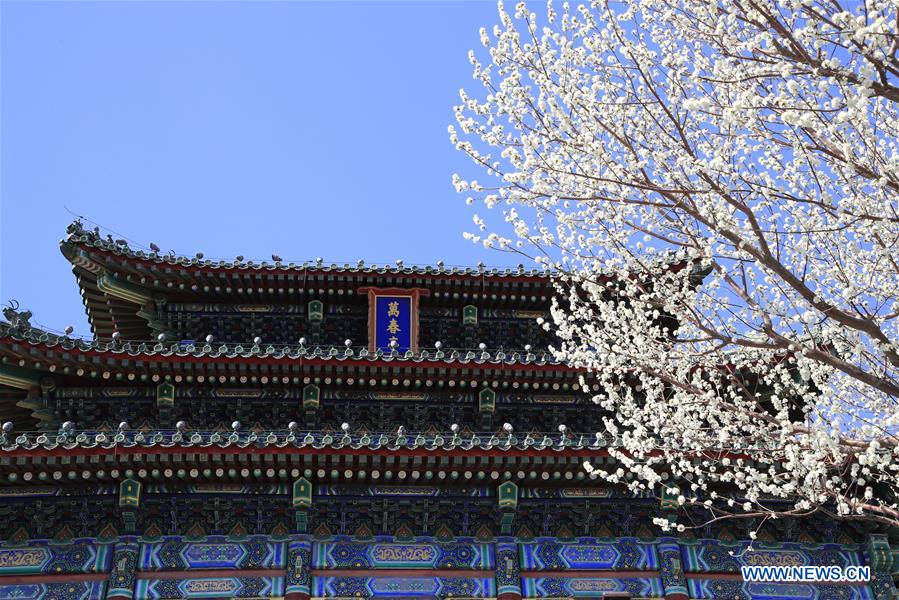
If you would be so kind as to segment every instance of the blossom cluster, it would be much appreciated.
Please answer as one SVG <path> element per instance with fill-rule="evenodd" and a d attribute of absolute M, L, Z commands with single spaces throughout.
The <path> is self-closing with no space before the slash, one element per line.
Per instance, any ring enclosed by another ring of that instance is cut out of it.
<path fill-rule="evenodd" d="M 681 503 L 707 507 L 709 514 L 763 520 L 818 511 L 899 526 L 899 324 L 899 25 L 896 2 L 872 0 L 843 7 L 842 0 L 596 0 L 588 5 L 551 4 L 539 15 L 522 2 L 511 12 L 499 4 L 499 25 L 479 33 L 485 50 L 469 53 L 478 90 L 461 90 L 450 141 L 479 167 L 482 182 L 453 176 L 456 190 L 487 208 L 466 238 L 492 248 L 525 254 L 559 275 L 551 319 L 543 325 L 559 336 L 556 357 L 589 369 L 602 385 L 594 399 L 606 416 L 606 428 L 626 441 L 615 453 L 619 468 L 586 467 L 608 480 L 640 490 L 679 486 Z M 791 501 L 791 509 L 771 509 L 772 498 Z M 722 492 L 736 489 L 745 502 Z"/>

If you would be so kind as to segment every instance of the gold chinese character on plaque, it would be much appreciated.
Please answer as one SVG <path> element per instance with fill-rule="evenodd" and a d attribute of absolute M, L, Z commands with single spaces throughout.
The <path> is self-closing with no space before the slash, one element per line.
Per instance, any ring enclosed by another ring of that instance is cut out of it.
<path fill-rule="evenodd" d="M 401 329 L 396 319 L 392 318 L 389 323 L 387 327 L 387 331 L 392 334 L 395 334 L 401 331 Z"/>

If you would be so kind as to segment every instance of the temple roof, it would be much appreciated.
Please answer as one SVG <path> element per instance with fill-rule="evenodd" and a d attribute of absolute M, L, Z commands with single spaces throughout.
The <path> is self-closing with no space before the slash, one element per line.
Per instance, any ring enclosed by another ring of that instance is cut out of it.
<path fill-rule="evenodd" d="M 150 339 L 153 331 L 148 322 L 149 314 L 143 308 L 153 301 L 188 302 L 297 303 L 324 296 L 330 299 L 351 298 L 363 287 L 426 288 L 432 301 L 468 299 L 483 306 L 547 309 L 554 289 L 550 273 L 536 269 L 500 269 L 447 267 L 440 263 L 434 266 L 407 266 L 400 260 L 395 265 L 327 264 L 320 259 L 298 263 L 280 261 L 208 260 L 200 253 L 194 257 L 132 249 L 125 240 L 102 237 L 98 230 L 85 230 L 78 220 L 68 226 L 68 236 L 60 242 L 62 254 L 72 263 L 92 331 L 97 337 L 108 338 L 117 330 L 127 339 Z"/>

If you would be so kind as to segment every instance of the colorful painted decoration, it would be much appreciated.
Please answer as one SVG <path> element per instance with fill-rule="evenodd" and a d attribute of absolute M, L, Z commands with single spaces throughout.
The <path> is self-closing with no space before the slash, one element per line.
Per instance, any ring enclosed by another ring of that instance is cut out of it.
<path fill-rule="evenodd" d="M 279 576 L 271 577 L 247 577 L 233 576 L 231 577 L 213 577 L 209 578 L 195 577 L 183 579 L 141 579 L 137 582 L 135 597 L 150 600 L 160 600 L 174 598 L 253 598 L 283 596 L 284 578 Z"/>
<path fill-rule="evenodd" d="M 874 596 L 870 588 L 864 585 L 845 585 L 798 583 L 750 583 L 737 580 L 711 579 L 689 579 L 688 584 L 690 598 L 708 600 L 725 598 L 735 600 L 819 600 L 830 598 L 845 600 L 881 600 Z"/>
<path fill-rule="evenodd" d="M 860 551 L 838 544 L 807 544 L 786 543 L 773 545 L 756 542 L 752 544 L 752 551 L 748 550 L 749 543 L 726 543 L 713 540 L 704 540 L 697 542 L 685 541 L 681 542 L 684 570 L 688 572 L 738 572 L 741 566 L 837 566 L 844 567 L 864 564 Z"/>
<path fill-rule="evenodd" d="M 0 576 L 41 573 L 96 573 L 108 570 L 110 562 L 110 549 L 108 545 L 79 543 L 77 544 L 48 545 L 21 547 L 0 547 Z"/>
<path fill-rule="evenodd" d="M 200 569 L 262 569 L 285 568 L 285 544 L 271 541 L 253 540 L 244 542 L 228 541 L 222 538 L 208 538 L 203 541 L 184 541 L 179 537 L 171 537 L 159 542 L 142 544 L 139 561 L 139 569 L 149 571 Z"/>
<path fill-rule="evenodd" d="M 312 593 L 313 597 L 390 598 L 490 598 L 495 597 L 495 585 L 492 578 L 438 577 L 342 577 L 315 576 L 313 580 Z"/>
<path fill-rule="evenodd" d="M 400 569 L 472 569 L 485 570 L 494 568 L 493 549 L 492 544 L 480 543 L 470 540 L 458 540 L 453 543 L 448 543 L 422 540 L 409 543 L 399 543 L 377 538 L 369 542 L 346 540 L 323 542 L 314 544 L 312 568 L 317 569 L 379 568 Z"/>
<path fill-rule="evenodd" d="M 136 580 L 138 557 L 140 550 L 140 544 L 137 538 L 125 538 L 116 544 L 110 573 L 108 586 L 109 590 L 108 597 L 115 598 L 130 599 L 134 597 L 134 591 Z"/>
<path fill-rule="evenodd" d="M 106 581 L 80 581 L 73 582 L 34 583 L 22 584 L 0 584 L 0 600 L 37 600 L 53 598 L 59 600 L 98 600 L 105 597 Z"/>
<path fill-rule="evenodd" d="M 569 578 L 547 576 L 545 577 L 525 577 L 522 581 L 522 592 L 525 597 L 534 598 L 557 597 L 592 598 L 602 598 L 604 593 L 615 592 L 625 592 L 637 597 L 650 597 L 655 598 L 664 596 L 664 591 L 661 580 L 657 577 L 635 577 L 631 578 L 595 577 L 577 577 Z"/>
<path fill-rule="evenodd" d="M 521 570 L 532 570 L 536 571 L 574 569 L 578 570 L 595 569 L 644 569 L 653 570 L 658 568 L 658 560 L 654 543 L 639 540 L 635 538 L 623 538 L 613 541 L 603 541 L 591 538 L 581 538 L 572 542 L 561 542 L 554 539 L 541 539 L 521 544 Z"/>

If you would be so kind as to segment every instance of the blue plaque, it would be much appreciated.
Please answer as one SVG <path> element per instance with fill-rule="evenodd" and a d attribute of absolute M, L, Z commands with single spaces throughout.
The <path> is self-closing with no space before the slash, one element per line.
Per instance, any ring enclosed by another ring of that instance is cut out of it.
<path fill-rule="evenodd" d="M 367 293 L 369 302 L 368 328 L 369 332 L 368 347 L 369 352 L 381 351 L 387 353 L 393 350 L 402 353 L 409 351 L 418 353 L 418 312 L 419 298 L 427 294 L 427 290 L 416 288 L 359 288 L 359 293 Z"/>
<path fill-rule="evenodd" d="M 403 353 L 412 347 L 412 298 L 408 296 L 375 296 L 375 346 L 384 350 L 392 350 L 391 342 L 396 342 L 396 350 Z"/>

